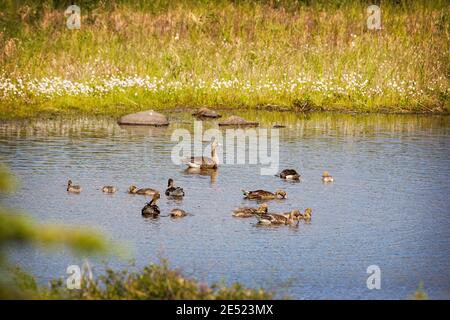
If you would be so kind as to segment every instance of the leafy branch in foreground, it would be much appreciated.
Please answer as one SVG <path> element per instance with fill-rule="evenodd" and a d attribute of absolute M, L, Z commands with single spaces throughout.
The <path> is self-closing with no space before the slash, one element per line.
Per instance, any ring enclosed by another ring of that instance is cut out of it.
<path fill-rule="evenodd" d="M 238 283 L 235 283 L 229 286 L 219 283 L 210 286 L 192 279 L 187 278 L 178 270 L 169 268 L 168 262 L 164 260 L 159 264 L 151 264 L 138 271 L 130 271 L 125 269 L 120 271 L 115 271 L 111 269 L 107 269 L 105 274 L 94 280 L 85 279 L 82 283 L 82 288 L 79 290 L 74 290 L 70 291 L 65 288 L 65 284 L 63 280 L 59 280 L 53 281 L 51 289 L 48 294 L 48 298 L 59 299 L 131 299 L 135 300 L 148 299 L 165 299 L 169 300 L 186 299 L 190 300 L 195 299 L 270 299 L 274 296 L 262 289 L 249 289 Z"/>
<path fill-rule="evenodd" d="M 44 247 L 67 246 L 75 253 L 82 254 L 105 253 L 109 251 L 108 244 L 104 237 L 95 231 L 73 227 L 54 225 L 43 225 L 37 223 L 22 213 L 7 208 L 0 204 L 0 298 L 32 298 L 26 291 L 20 290 L 20 286 L 15 285 L 12 280 L 14 276 L 20 273 L 20 278 L 29 289 L 33 288 L 37 290 L 38 288 L 33 278 L 21 271 L 17 273 L 7 260 L 6 253 L 7 249 L 17 244 L 21 246 L 34 245 L 38 245 Z M 17 184 L 11 173 L 4 165 L 0 164 L 0 193 L 12 192 Z"/>

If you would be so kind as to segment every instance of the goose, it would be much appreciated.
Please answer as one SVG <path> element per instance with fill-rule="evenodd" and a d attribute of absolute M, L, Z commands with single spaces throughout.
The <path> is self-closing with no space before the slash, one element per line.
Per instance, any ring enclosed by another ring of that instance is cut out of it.
<path fill-rule="evenodd" d="M 102 188 L 102 192 L 107 193 L 115 193 L 117 190 L 117 188 L 113 186 L 105 186 Z"/>
<path fill-rule="evenodd" d="M 68 192 L 75 193 L 80 193 L 82 190 L 81 186 L 77 185 L 73 185 L 73 182 L 70 180 L 68 180 L 67 189 Z"/>
<path fill-rule="evenodd" d="M 282 190 L 278 190 L 274 193 L 267 191 L 263 190 L 259 190 L 251 191 L 242 190 L 243 194 L 244 194 L 244 198 L 252 200 L 269 200 L 277 198 L 280 199 L 287 199 L 287 194 L 286 192 Z"/>
<path fill-rule="evenodd" d="M 181 209 L 176 208 L 172 210 L 171 209 L 170 216 L 173 218 L 185 217 L 187 214 L 187 212 Z"/>
<path fill-rule="evenodd" d="M 256 216 L 258 220 L 258 224 L 267 225 L 293 225 L 297 220 L 297 226 L 300 220 L 295 217 L 295 210 L 293 210 L 287 217 L 281 214 L 265 214 L 260 216 Z"/>
<path fill-rule="evenodd" d="M 219 145 L 215 140 L 211 145 L 211 158 L 202 156 L 200 157 L 192 157 L 184 160 L 186 161 L 190 169 L 191 168 L 210 169 L 217 169 L 218 167 L 219 162 L 219 158 L 217 154 L 217 146 Z"/>
<path fill-rule="evenodd" d="M 146 204 L 141 210 L 142 216 L 147 217 L 151 217 L 155 218 L 159 216 L 160 212 L 160 208 L 156 204 L 159 199 L 160 199 L 160 195 L 159 193 L 155 193 L 153 196 L 151 201 L 147 203 Z"/>
<path fill-rule="evenodd" d="M 287 180 L 300 180 L 300 175 L 296 170 L 292 169 L 284 169 L 279 175 L 280 178 Z"/>
<path fill-rule="evenodd" d="M 334 178 L 330 175 L 328 171 L 324 171 L 322 177 L 322 181 L 326 183 L 331 182 L 335 181 L 334 180 Z"/>
<path fill-rule="evenodd" d="M 288 218 L 292 215 L 293 216 L 295 220 L 299 220 L 303 219 L 303 214 L 297 209 L 295 209 L 289 212 L 283 213 L 281 214 L 287 218 Z"/>
<path fill-rule="evenodd" d="M 183 197 L 185 194 L 183 188 L 174 186 L 174 180 L 170 178 L 168 181 L 168 187 L 165 192 L 166 197 L 167 196 L 176 197 Z"/>
<path fill-rule="evenodd" d="M 248 207 L 244 207 L 238 208 L 234 210 L 232 216 L 235 217 L 246 218 L 254 216 L 255 214 L 258 215 L 267 214 L 268 209 L 268 205 L 264 202 L 260 207 L 256 208 Z"/>
<path fill-rule="evenodd" d="M 158 193 L 159 195 L 159 191 L 151 188 L 145 188 L 139 189 L 134 185 L 130 186 L 128 193 L 133 194 L 144 195 L 148 195 L 152 196 Z"/>

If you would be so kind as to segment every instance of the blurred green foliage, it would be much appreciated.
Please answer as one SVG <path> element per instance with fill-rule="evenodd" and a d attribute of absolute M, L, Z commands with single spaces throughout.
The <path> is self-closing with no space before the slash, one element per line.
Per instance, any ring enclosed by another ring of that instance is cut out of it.
<path fill-rule="evenodd" d="M 22 271 L 17 273 L 17 268 L 11 266 L 7 259 L 7 250 L 15 245 L 25 246 L 30 245 L 38 245 L 46 248 L 63 245 L 69 247 L 74 252 L 78 254 L 82 254 L 105 253 L 109 251 L 108 244 L 104 237 L 92 230 L 64 226 L 52 225 L 42 225 L 35 222 L 23 213 L 6 207 L 0 203 L 0 298 L 29 298 L 25 291 L 19 290 L 20 286 L 16 287 L 12 282 L 14 275 L 19 275 L 22 283 L 27 285 L 22 287 L 32 291 L 37 291 L 37 286 L 31 276 Z M 0 164 L 0 201 L 6 192 L 12 192 L 17 184 L 9 170 L 5 165 Z"/>
<path fill-rule="evenodd" d="M 83 281 L 81 290 L 75 290 L 69 291 L 65 289 L 65 282 L 62 280 L 53 281 L 51 290 L 48 293 L 48 297 L 56 299 L 111 299 L 115 300 L 130 299 L 136 300 L 147 299 L 157 299 L 172 300 L 185 299 L 189 300 L 206 299 L 234 299 L 238 300 L 243 299 L 271 299 L 273 295 L 262 289 L 249 289 L 238 283 L 227 286 L 223 284 L 214 284 L 210 286 L 192 279 L 187 278 L 183 276 L 180 270 L 171 269 L 166 261 L 162 260 L 159 264 L 151 264 L 138 271 L 130 271 L 126 269 L 118 271 L 107 269 L 104 275 L 92 280 L 87 279 Z"/>

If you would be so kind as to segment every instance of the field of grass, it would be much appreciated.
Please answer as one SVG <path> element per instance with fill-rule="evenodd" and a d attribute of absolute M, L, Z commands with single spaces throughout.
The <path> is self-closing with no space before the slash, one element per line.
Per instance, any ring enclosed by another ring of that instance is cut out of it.
<path fill-rule="evenodd" d="M 380 5 L 382 29 L 378 31 L 367 30 L 367 3 L 363 1 L 296 1 L 292 0 L 252 1 L 187 0 L 181 1 L 78 1 L 81 11 L 81 30 L 69 30 L 66 26 L 65 1 L 46 1 L 38 5 L 31 1 L 8 0 L 0 3 L 0 119 L 32 116 L 45 114 L 74 113 L 116 115 L 150 108 L 157 109 L 206 106 L 214 108 L 251 108 L 275 105 L 300 110 L 326 110 L 368 112 L 449 112 L 450 34 L 449 6 L 447 1 L 382 1 Z"/>

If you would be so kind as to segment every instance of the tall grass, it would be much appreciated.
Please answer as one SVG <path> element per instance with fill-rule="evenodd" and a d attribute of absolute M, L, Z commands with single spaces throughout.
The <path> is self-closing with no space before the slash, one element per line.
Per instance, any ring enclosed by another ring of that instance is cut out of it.
<path fill-rule="evenodd" d="M 80 31 L 66 29 L 64 15 L 65 5 L 50 1 L 38 6 L 26 1 L 10 1 L 2 5 L 0 41 L 0 109 L 3 117 L 13 114 L 25 116 L 37 112 L 62 112 L 79 111 L 112 114 L 147 108 L 166 108 L 178 106 L 251 107 L 270 104 L 311 109 L 402 112 L 406 111 L 449 112 L 449 8 L 446 1 L 402 1 L 381 3 L 382 31 L 371 31 L 366 28 L 366 2 L 362 1 L 277 1 L 133 1 L 80 1 L 82 22 Z"/>

